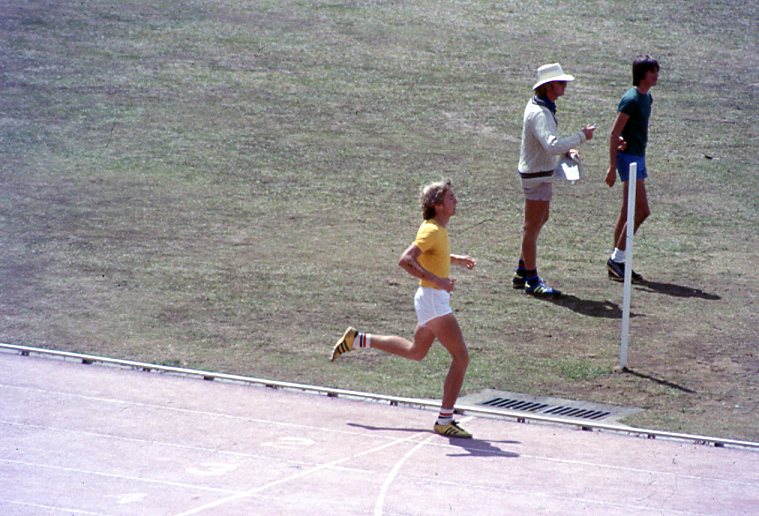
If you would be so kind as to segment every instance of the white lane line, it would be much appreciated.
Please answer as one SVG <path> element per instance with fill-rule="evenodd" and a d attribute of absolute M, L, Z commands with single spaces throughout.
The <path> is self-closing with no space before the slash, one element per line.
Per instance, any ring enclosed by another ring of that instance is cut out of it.
<path fill-rule="evenodd" d="M 384 508 L 385 499 L 390 486 L 394 481 L 400 471 L 400 469 L 405 462 L 420 448 L 428 444 L 433 439 L 437 437 L 437 434 L 433 434 L 428 437 L 406 452 L 406 454 L 397 461 L 386 477 L 381 488 L 379 495 L 375 503 L 374 512 L 375 516 L 382 516 Z M 468 417 L 461 420 L 464 422 L 474 419 L 473 417 Z"/>
<path fill-rule="evenodd" d="M 51 390 L 0 384 L 0 387 L 6 387 L 12 389 L 42 393 L 47 397 L 54 396 L 63 396 L 82 400 L 126 406 L 131 406 L 142 409 L 152 409 L 162 411 L 173 412 L 183 414 L 189 414 L 195 416 L 209 416 L 246 422 L 259 423 L 263 425 L 278 426 L 292 428 L 300 430 L 310 430 L 323 431 L 324 427 L 319 427 L 244 416 L 240 416 L 226 413 L 167 406 L 158 404 L 84 395 Z M 335 433 L 339 433 L 351 435 L 364 435 L 359 432 L 340 430 L 329 430 Z"/>
<path fill-rule="evenodd" d="M 208 487 L 191 484 L 161 480 L 152 479 L 127 475 L 114 474 L 71 467 L 29 462 L 24 461 L 0 458 L 0 464 L 4 463 L 6 464 L 32 468 L 50 469 L 70 473 L 83 474 L 102 477 L 167 486 L 178 487 L 193 490 L 199 490 L 225 494 L 238 493 L 234 490 Z"/>
<path fill-rule="evenodd" d="M 522 453 L 520 458 L 593 468 L 602 468 L 607 470 L 648 474 L 654 473 L 673 477 L 678 476 L 682 478 L 718 482 L 726 484 L 743 485 L 754 487 L 756 483 L 750 481 L 738 480 L 713 476 L 686 474 L 676 472 L 655 470 L 607 463 L 600 461 L 594 462 L 546 456 L 526 454 Z M 94 398 L 98 400 L 110 401 L 116 403 L 133 404 L 141 408 L 152 408 L 226 418 L 272 426 L 291 427 L 322 432 L 324 428 L 320 427 L 287 423 L 271 420 L 230 415 L 221 413 L 155 405 L 149 405 L 136 402 L 123 402 L 118 400 Z M 360 432 L 341 430 L 330 430 L 330 432 L 351 435 L 364 435 Z M 116 438 L 126 440 L 131 440 L 129 438 L 106 434 L 104 437 Z M 157 443 L 168 446 L 183 447 L 182 445 L 163 442 Z M 49 428 L 55 431 L 55 427 L 42 425 L 38 426 L 27 425 L 38 428 Z M 0 421 L 2 423 L 21 426 L 22 424 L 14 422 Z M 53 394 L 61 394 L 60 392 L 41 390 L 41 392 Z M 86 431 L 66 429 L 69 431 L 87 434 Z M 260 457 L 253 454 L 238 454 L 244 456 Z M 224 453 L 235 454 L 235 452 L 222 452 Z M 215 453 L 221 451 L 214 448 Z M 80 396 L 71 393 L 70 396 Z"/>
<path fill-rule="evenodd" d="M 421 436 L 427 436 L 428 432 L 424 431 L 402 439 L 397 439 L 379 446 L 353 454 L 347 457 L 335 460 L 269 483 L 251 489 L 247 491 L 235 494 L 230 496 L 178 514 L 175 516 L 187 516 L 213 509 L 262 492 L 272 487 L 290 482 L 317 472 L 337 466 L 363 456 L 378 452 L 387 448 L 408 442 L 412 442 Z"/>
<path fill-rule="evenodd" d="M 383 512 L 384 504 L 387 492 L 390 486 L 397 476 L 403 463 L 405 463 L 408 458 L 415 453 L 417 449 L 425 445 L 436 436 L 433 434 L 428 437 L 409 450 L 407 452 L 394 466 L 390 472 L 386 477 L 376 501 L 374 511 L 375 516 L 382 516 Z"/>
<path fill-rule="evenodd" d="M 106 516 L 105 513 L 99 513 L 70 508 L 60 507 L 14 500 L 0 499 L 0 505 L 4 504 L 7 505 L 14 505 L 36 509 L 42 509 L 46 511 L 60 512 L 66 514 L 77 514 L 95 516 Z"/>
<path fill-rule="evenodd" d="M 271 456 L 267 455 L 247 453 L 195 445 L 189 445 L 172 442 L 157 440 L 123 436 L 114 434 L 67 428 L 49 425 L 43 425 L 22 423 L 0 420 L 0 425 L 15 427 L 22 429 L 30 429 L 48 431 L 57 434 L 66 433 L 103 439 L 110 441 L 112 440 L 138 444 L 143 445 L 154 445 L 171 448 L 207 453 L 232 456 L 247 459 L 257 459 L 270 460 Z M 307 464 L 304 462 L 292 460 L 288 462 L 296 464 Z"/>
<path fill-rule="evenodd" d="M 645 474 L 651 473 L 690 479 L 720 482 L 726 484 L 757 486 L 755 482 L 709 476 L 688 474 L 617 465 L 600 461 L 593 462 L 538 455 L 520 454 L 521 459 L 529 458 L 533 460 L 595 468 L 601 468 L 613 471 L 631 472 Z M 264 425 L 290 427 L 318 431 L 324 431 L 324 427 L 309 426 L 262 419 L 230 415 L 221 413 L 173 407 L 166 407 L 159 405 L 150 405 L 137 402 L 126 402 L 119 400 L 85 397 L 92 399 L 124 404 L 132 404 L 142 408 L 154 408 L 185 413 L 198 414 L 232 419 L 249 422 L 259 423 Z M 364 435 L 359 432 L 340 430 L 330 430 L 330 432 L 352 435 Z M 53 394 L 62 394 L 57 391 L 38 390 L 42 392 Z M 0 421 L 0 423 L 19 425 L 20 423 Z M 113 435 L 112 438 L 129 439 Z M 67 394 L 76 397 L 84 397 L 76 394 Z M 68 430 L 83 433 L 87 433 L 80 430 Z M 40 428 L 55 428 L 40 425 Z M 169 445 L 168 443 L 160 442 L 159 444 Z M 172 445 L 178 447 L 183 445 Z"/>

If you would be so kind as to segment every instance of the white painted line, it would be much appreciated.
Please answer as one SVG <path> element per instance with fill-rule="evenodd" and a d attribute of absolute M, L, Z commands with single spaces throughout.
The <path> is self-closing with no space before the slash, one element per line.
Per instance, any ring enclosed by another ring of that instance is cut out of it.
<path fill-rule="evenodd" d="M 251 489 L 247 491 L 235 494 L 230 496 L 178 514 L 175 516 L 187 516 L 210 510 L 254 495 L 276 486 L 287 483 L 323 470 L 328 469 L 353 460 L 360 457 L 381 451 L 387 448 L 408 442 L 414 441 L 417 437 L 428 435 L 428 432 L 421 432 L 402 439 L 394 440 L 388 443 L 360 452 L 356 453 L 344 458 L 335 460 L 275 481 Z"/>
<path fill-rule="evenodd" d="M 72 473 L 125 480 L 167 486 L 178 487 L 193 490 L 199 490 L 225 494 L 236 493 L 234 490 L 225 489 L 201 486 L 190 484 L 132 476 L 108 473 L 64 466 L 59 466 L 0 458 L 0 463 L 32 468 L 49 469 L 68 473 Z"/>
<path fill-rule="evenodd" d="M 256 418 L 245 416 L 241 416 L 219 412 L 208 411 L 141 402 L 94 396 L 90 396 L 56 390 L 43 389 L 32 387 L 22 387 L 0 383 L 0 388 L 4 388 L 41 393 L 47 397 L 62 396 L 83 400 L 136 407 L 142 409 L 151 409 L 184 414 L 199 415 L 244 422 L 253 423 L 269 426 L 275 426 L 299 430 L 308 430 L 324 432 L 327 428 L 315 426 L 284 422 L 275 420 Z M 337 430 L 329 429 L 331 433 L 350 435 L 364 435 L 363 433 L 349 430 Z"/>
<path fill-rule="evenodd" d="M 37 509 L 41 509 L 52 512 L 68 514 L 76 514 L 98 516 L 106 516 L 106 514 L 87 511 L 63 507 L 53 506 L 15 500 L 0 499 L 0 504 L 13 505 Z"/>
<path fill-rule="evenodd" d="M 388 489 L 397 476 L 403 463 L 421 447 L 427 444 L 437 436 L 434 434 L 428 437 L 406 452 L 402 458 L 395 464 L 390 472 L 386 477 L 376 501 L 374 512 L 375 516 L 382 516 L 384 507 L 384 504 Z"/>
<path fill-rule="evenodd" d="M 349 398 L 388 402 L 392 405 L 402 405 L 416 407 L 439 408 L 439 402 L 415 398 L 407 398 L 294 383 L 180 368 L 144 363 L 23 346 L 0 343 L 0 351 L 14 351 L 26 355 L 33 353 L 48 357 L 79 360 L 89 363 L 99 363 L 149 371 L 159 371 L 171 374 L 184 375 L 239 383 L 259 385 L 321 394 L 336 397 L 341 396 Z M 576 419 L 545 416 L 510 410 L 497 410 L 475 406 L 464 406 L 456 405 L 456 410 L 461 413 L 477 415 L 485 415 L 501 418 L 515 419 L 519 422 L 531 421 L 610 432 L 624 435 L 654 438 L 658 437 L 683 441 L 690 441 L 700 444 L 712 444 L 716 447 L 759 448 L 759 442 L 746 441 L 691 434 L 687 434 L 626 426 L 600 423 Z"/>
<path fill-rule="evenodd" d="M 386 495 L 389 488 L 397 476 L 402 465 L 421 447 L 427 445 L 430 441 L 438 436 L 434 433 L 409 450 L 395 464 L 385 479 L 382 486 L 378 497 L 375 503 L 375 507 L 374 512 L 375 516 L 382 516 L 383 512 Z M 462 422 L 470 421 L 472 417 L 462 419 Z"/>
<path fill-rule="evenodd" d="M 238 452 L 201 446 L 188 445 L 160 440 L 144 439 L 113 434 L 76 429 L 66 428 L 58 426 L 21 423 L 12 421 L 0 420 L 0 425 L 4 425 L 24 429 L 42 430 L 57 434 L 66 433 L 104 439 L 108 441 L 118 441 L 155 446 L 174 448 L 183 450 L 232 456 L 247 459 L 257 459 L 268 460 L 272 458 L 266 455 Z M 288 461 L 295 464 L 306 464 L 301 462 L 300 461 Z"/>

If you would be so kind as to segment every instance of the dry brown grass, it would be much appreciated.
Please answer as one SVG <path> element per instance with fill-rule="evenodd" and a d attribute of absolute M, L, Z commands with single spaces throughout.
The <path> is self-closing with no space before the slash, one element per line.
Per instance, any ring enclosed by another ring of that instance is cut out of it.
<path fill-rule="evenodd" d="M 629 424 L 734 438 L 758 440 L 757 278 L 757 83 L 757 68 L 757 4 L 672 1 L 643 7 L 575 0 L 552 12 L 524 2 L 307 3 L 283 2 L 6 2 L 0 9 L 0 228 L 2 341 L 392 394 L 438 398 L 448 358 L 439 347 L 421 364 L 373 353 L 354 353 L 335 365 L 327 362 L 329 347 L 348 323 L 373 331 L 410 335 L 414 322 L 411 299 L 414 282 L 394 265 L 419 223 L 415 199 L 418 186 L 442 175 L 453 177 L 461 211 L 450 227 L 454 249 L 479 258 L 477 270 L 460 274 L 454 305 L 473 353 L 465 391 L 492 388 L 635 406 L 646 409 Z M 593 120 L 601 140 L 611 124 L 617 100 L 629 83 L 629 62 L 641 49 L 655 54 L 663 63 L 652 122 L 649 186 L 653 215 L 636 240 L 636 267 L 652 281 L 634 290 L 629 374 L 613 374 L 619 347 L 621 287 L 605 278 L 604 262 L 621 193 L 603 186 L 604 141 L 583 148 L 590 177 L 578 186 L 560 187 L 539 247 L 542 274 L 570 295 L 554 304 L 512 292 L 509 283 L 519 238 L 521 199 L 514 177 L 522 112 L 537 64 L 557 60 L 578 77 L 559 104 L 563 131 Z"/>

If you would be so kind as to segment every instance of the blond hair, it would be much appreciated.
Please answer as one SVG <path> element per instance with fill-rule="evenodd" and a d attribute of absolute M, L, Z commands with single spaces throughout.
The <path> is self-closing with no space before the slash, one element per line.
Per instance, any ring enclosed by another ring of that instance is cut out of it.
<path fill-rule="evenodd" d="M 422 187 L 420 195 L 420 203 L 424 220 L 429 220 L 435 217 L 436 213 L 435 205 L 442 203 L 447 190 L 452 187 L 452 183 L 451 179 L 444 179 L 439 181 L 432 183 Z"/>

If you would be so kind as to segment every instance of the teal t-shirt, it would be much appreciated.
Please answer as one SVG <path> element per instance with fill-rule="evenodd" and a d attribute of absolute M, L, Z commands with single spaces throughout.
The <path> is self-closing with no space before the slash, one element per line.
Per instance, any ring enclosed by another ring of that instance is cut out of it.
<path fill-rule="evenodd" d="M 620 100 L 617 111 L 628 115 L 629 119 L 622 132 L 623 137 L 627 143 L 626 153 L 639 156 L 645 156 L 648 134 L 648 127 L 653 98 L 650 93 L 645 94 L 640 94 L 634 86 L 624 94 Z"/>

